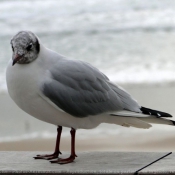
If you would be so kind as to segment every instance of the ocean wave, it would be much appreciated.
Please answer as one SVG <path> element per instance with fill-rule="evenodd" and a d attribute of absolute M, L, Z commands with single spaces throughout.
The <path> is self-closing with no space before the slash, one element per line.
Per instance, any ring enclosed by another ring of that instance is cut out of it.
<path fill-rule="evenodd" d="M 135 3 L 117 1 L 113 1 L 109 4 L 106 0 L 99 1 L 97 0 L 93 1 L 89 1 L 82 4 L 79 0 L 67 1 L 45 1 L 44 3 L 40 0 L 33 2 L 32 11 L 30 11 L 31 7 L 31 2 L 26 0 L 27 1 L 0 1 L 0 11 L 4 12 L 0 15 L 0 27 L 4 29 L 0 32 L 0 37 L 9 36 L 13 36 L 14 33 L 20 30 L 29 29 L 38 34 L 45 35 L 54 33 L 62 35 L 81 33 L 92 35 L 99 33 L 109 33 L 132 32 L 138 31 L 145 32 L 155 32 L 159 31 L 170 32 L 175 30 L 175 23 L 173 19 L 175 18 L 175 14 L 174 10 L 175 4 L 173 0 L 169 6 L 163 1 L 157 1 L 154 3 L 145 1 L 141 3 L 138 1 Z M 53 9 L 48 12 L 48 8 Z M 28 23 L 24 24 L 27 19 Z M 13 27 L 13 30 L 10 29 Z"/>

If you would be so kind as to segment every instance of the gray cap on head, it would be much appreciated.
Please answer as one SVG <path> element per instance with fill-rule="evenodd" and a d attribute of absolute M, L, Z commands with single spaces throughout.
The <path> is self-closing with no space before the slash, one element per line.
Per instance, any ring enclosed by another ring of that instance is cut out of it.
<path fill-rule="evenodd" d="M 29 31 L 20 31 L 12 38 L 11 42 L 13 53 L 12 60 L 13 58 L 13 66 L 16 63 L 23 64 L 27 64 L 35 60 L 38 56 L 40 49 L 40 45 L 38 39 L 36 35 Z"/>

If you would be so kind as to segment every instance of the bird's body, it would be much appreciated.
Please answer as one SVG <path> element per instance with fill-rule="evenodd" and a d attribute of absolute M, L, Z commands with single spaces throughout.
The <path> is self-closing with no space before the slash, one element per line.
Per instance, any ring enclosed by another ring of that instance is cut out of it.
<path fill-rule="evenodd" d="M 9 61 L 6 73 L 8 91 L 11 97 L 18 106 L 27 113 L 41 120 L 58 126 L 63 126 L 78 129 L 78 128 L 89 129 L 96 127 L 101 123 L 113 123 L 127 127 L 131 126 L 139 128 L 150 128 L 152 123 L 174 125 L 173 121 L 161 118 L 162 117 L 171 117 L 169 114 L 142 107 L 125 91 L 121 88 L 114 84 L 102 73 L 100 71 L 89 64 L 81 61 L 68 59 L 61 55 L 44 47 L 33 33 L 23 31 L 25 32 L 20 32 L 12 39 L 13 59 Z M 13 67 L 14 63 L 19 63 L 14 66 Z M 74 135 L 73 131 L 70 133 Z M 75 159 L 75 153 L 73 153 L 74 157 Z"/>
<path fill-rule="evenodd" d="M 80 128 L 87 129 L 91 129 L 99 125 L 100 123 L 105 122 L 107 114 L 99 115 L 84 117 L 74 117 L 64 111 L 57 106 L 45 96 L 41 91 L 42 85 L 44 81 L 52 81 L 51 75 L 49 71 L 49 67 L 52 67 L 62 59 L 64 59 L 64 57 L 42 46 L 41 47 L 41 51 L 38 59 L 33 62 L 29 64 L 24 65 L 18 64 L 12 67 L 12 60 L 9 61 L 7 69 L 6 76 L 7 81 L 8 91 L 11 97 L 18 106 L 24 111 L 34 117 L 38 118 L 38 119 L 58 126 L 59 125 L 67 127 L 72 127 L 76 129 Z"/>

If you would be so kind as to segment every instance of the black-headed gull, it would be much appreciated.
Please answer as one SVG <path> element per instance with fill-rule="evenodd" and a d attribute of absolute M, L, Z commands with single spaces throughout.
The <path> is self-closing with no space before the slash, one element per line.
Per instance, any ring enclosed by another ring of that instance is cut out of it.
<path fill-rule="evenodd" d="M 36 35 L 29 31 L 21 31 L 12 38 L 11 43 L 13 53 L 7 67 L 6 76 L 8 91 L 11 97 L 14 101 L 21 109 L 34 117 L 41 120 L 58 126 L 57 138 L 55 152 L 50 155 L 37 155 L 35 159 L 49 159 L 47 160 L 58 158 L 60 152 L 59 147 L 62 129 L 62 126 L 69 127 L 71 128 L 71 155 L 66 159 L 59 159 L 51 162 L 62 164 L 73 162 L 76 156 L 75 149 L 75 134 L 77 128 L 89 129 L 97 127 L 101 123 L 112 123 L 126 127 L 133 127 L 146 129 L 151 127 L 151 123 L 174 125 L 174 121 L 163 118 L 166 117 L 172 117 L 170 114 L 142 107 L 124 90 L 120 87 L 114 84 L 101 72 L 99 70 L 88 63 L 77 60 L 71 60 L 43 46 L 42 44 Z"/>

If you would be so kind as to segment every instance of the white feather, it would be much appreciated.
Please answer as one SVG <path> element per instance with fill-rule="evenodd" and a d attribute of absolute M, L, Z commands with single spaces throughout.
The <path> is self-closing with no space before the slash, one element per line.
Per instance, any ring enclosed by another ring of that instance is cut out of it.
<path fill-rule="evenodd" d="M 146 115 L 138 112 L 134 112 L 126 110 L 120 110 L 122 111 L 117 111 L 110 113 L 113 115 L 120 116 L 133 117 L 150 117 L 150 115 Z"/>
<path fill-rule="evenodd" d="M 111 123 L 111 124 L 113 123 L 121 126 L 128 127 L 132 126 L 133 127 L 147 129 L 151 127 L 152 125 L 135 117 L 127 117 L 113 116 L 109 116 L 106 120 L 105 122 L 107 123 Z"/>
<path fill-rule="evenodd" d="M 174 125 L 172 121 L 164 118 L 159 118 L 151 116 L 152 117 L 146 118 L 138 118 L 141 120 L 149 123 L 158 124 L 172 125 Z"/>

